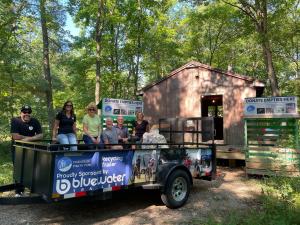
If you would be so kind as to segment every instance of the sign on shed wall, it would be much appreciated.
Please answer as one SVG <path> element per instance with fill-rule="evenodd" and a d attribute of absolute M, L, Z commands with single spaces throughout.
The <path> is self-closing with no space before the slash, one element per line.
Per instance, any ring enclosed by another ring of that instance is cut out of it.
<path fill-rule="evenodd" d="M 120 115 L 122 115 L 126 117 L 135 117 L 136 112 L 142 112 L 143 110 L 143 102 L 141 101 L 130 100 L 118 99 L 107 98 L 103 98 L 102 101 L 102 116 L 108 117 L 106 116 L 108 116 L 112 117 Z"/>
<path fill-rule="evenodd" d="M 255 98 L 245 98 L 244 113 L 245 116 L 262 115 L 297 115 L 297 97 L 293 96 L 288 96 L 290 97 L 277 97 Z"/>

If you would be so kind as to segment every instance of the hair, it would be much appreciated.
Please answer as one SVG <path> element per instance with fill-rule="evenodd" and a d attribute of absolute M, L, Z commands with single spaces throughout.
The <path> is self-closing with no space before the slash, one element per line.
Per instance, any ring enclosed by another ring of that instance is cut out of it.
<path fill-rule="evenodd" d="M 69 102 L 70 103 L 72 104 L 71 114 L 73 117 L 74 113 L 74 107 L 72 101 L 71 100 L 67 100 L 64 104 L 62 110 L 65 114 L 66 112 L 66 106 Z"/>
<path fill-rule="evenodd" d="M 113 119 L 111 117 L 107 117 L 106 120 L 107 122 L 109 120 L 113 122 Z"/>
<path fill-rule="evenodd" d="M 143 112 L 139 111 L 136 113 L 136 118 L 138 118 L 138 115 L 141 114 L 144 119 L 144 115 Z"/>
<path fill-rule="evenodd" d="M 87 105 L 86 110 L 87 111 L 89 110 L 87 109 L 94 108 L 96 111 L 97 109 L 97 104 L 96 106 L 95 102 L 91 102 Z"/>
<path fill-rule="evenodd" d="M 122 118 L 123 119 L 125 118 L 121 115 L 119 115 L 118 114 L 117 119 Z"/>

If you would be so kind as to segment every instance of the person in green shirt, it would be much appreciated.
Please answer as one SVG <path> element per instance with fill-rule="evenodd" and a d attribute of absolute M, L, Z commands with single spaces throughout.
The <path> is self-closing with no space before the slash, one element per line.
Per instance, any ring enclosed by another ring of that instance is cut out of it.
<path fill-rule="evenodd" d="M 83 130 L 84 134 L 83 136 L 83 140 L 85 144 L 94 144 L 98 145 L 102 144 L 101 137 L 100 128 L 101 122 L 100 117 L 96 114 L 97 110 L 97 107 L 95 103 L 94 102 L 90 102 L 86 108 L 87 109 L 87 113 L 83 118 Z"/>

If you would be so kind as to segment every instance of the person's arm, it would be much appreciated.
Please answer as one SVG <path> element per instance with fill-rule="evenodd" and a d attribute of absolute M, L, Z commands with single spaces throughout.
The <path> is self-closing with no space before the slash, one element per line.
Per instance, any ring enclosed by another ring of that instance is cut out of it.
<path fill-rule="evenodd" d="M 32 136 L 25 136 L 21 135 L 18 133 L 12 133 L 12 136 L 14 140 L 32 141 L 34 141 L 41 140 L 43 137 L 42 129 L 40 124 L 38 120 L 34 120 L 33 118 L 33 121 L 35 121 L 34 127 L 36 135 Z"/>
<path fill-rule="evenodd" d="M 21 140 L 27 137 L 22 135 L 21 135 L 18 133 L 12 133 L 11 136 L 12 134 L 12 139 L 15 140 Z"/>
<path fill-rule="evenodd" d="M 39 134 L 38 134 L 34 136 L 30 137 L 26 137 L 20 140 L 27 141 L 34 141 L 41 140 L 43 138 L 43 134 L 41 133 Z"/>
<path fill-rule="evenodd" d="M 128 127 L 126 127 L 125 130 L 125 138 L 123 138 L 123 142 L 128 142 L 129 134 Z"/>
<path fill-rule="evenodd" d="M 106 145 L 110 144 L 108 138 L 108 137 L 104 131 L 103 133 L 103 140 L 105 145 Z M 111 148 L 111 146 L 105 146 L 105 148 Z"/>
<path fill-rule="evenodd" d="M 19 130 L 18 126 L 19 127 L 16 119 L 14 118 L 12 118 L 11 123 L 11 128 L 10 132 L 13 140 L 20 140 L 26 137 L 26 136 L 21 135 L 19 134 Z"/>
<path fill-rule="evenodd" d="M 85 123 L 83 123 L 83 130 L 84 134 L 90 137 L 94 144 L 97 144 L 97 140 L 89 133 L 88 129 L 88 125 Z"/>
<path fill-rule="evenodd" d="M 146 121 L 147 123 L 146 128 L 146 132 L 149 132 L 150 130 L 150 126 L 148 121 Z"/>
<path fill-rule="evenodd" d="M 53 129 L 52 137 L 52 141 L 56 142 L 57 138 L 56 140 L 57 135 L 57 131 L 59 126 L 59 120 L 55 119 Z"/>
<path fill-rule="evenodd" d="M 76 120 L 73 124 L 73 128 L 72 126 L 73 130 L 73 131 L 75 135 L 77 140 L 77 129 Z"/>

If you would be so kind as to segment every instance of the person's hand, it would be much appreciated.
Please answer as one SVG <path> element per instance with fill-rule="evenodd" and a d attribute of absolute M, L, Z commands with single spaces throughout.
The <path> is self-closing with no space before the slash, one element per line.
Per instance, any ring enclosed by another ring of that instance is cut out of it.
<path fill-rule="evenodd" d="M 99 144 L 101 140 L 99 135 L 96 140 L 97 142 L 97 144 Z"/>
<path fill-rule="evenodd" d="M 97 139 L 93 137 L 91 137 L 93 144 L 98 144 Z"/>
<path fill-rule="evenodd" d="M 52 143 L 56 143 L 57 142 L 57 138 L 53 137 L 52 139 Z"/>
<path fill-rule="evenodd" d="M 28 137 L 26 137 L 21 140 L 23 141 L 30 141 L 30 138 Z"/>
<path fill-rule="evenodd" d="M 122 138 L 123 142 L 126 143 L 128 142 L 128 138 Z"/>

